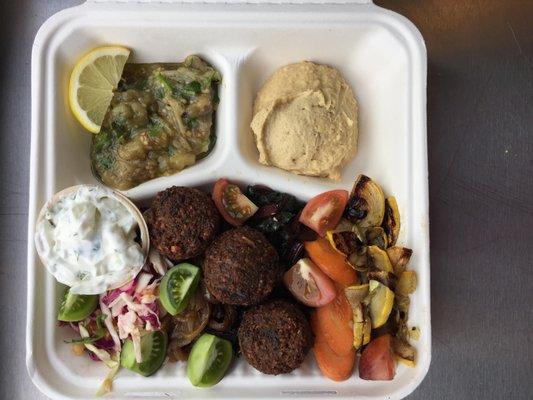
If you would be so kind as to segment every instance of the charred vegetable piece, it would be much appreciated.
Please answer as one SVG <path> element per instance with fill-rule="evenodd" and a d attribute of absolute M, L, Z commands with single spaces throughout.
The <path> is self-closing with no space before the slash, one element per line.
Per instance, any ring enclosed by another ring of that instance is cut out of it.
<path fill-rule="evenodd" d="M 328 230 L 331 230 L 337 226 L 342 216 L 348 200 L 348 192 L 344 190 L 334 190 L 325 192 L 309 200 L 303 210 L 299 219 L 300 222 L 317 232 L 320 236 L 324 236 Z"/>
<path fill-rule="evenodd" d="M 81 295 L 72 293 L 67 289 L 59 309 L 58 318 L 59 321 L 70 322 L 82 321 L 83 320 L 92 314 L 97 307 L 98 303 L 98 295 Z"/>
<path fill-rule="evenodd" d="M 369 284 L 364 284 L 358 285 L 349 286 L 344 289 L 345 295 L 348 301 L 351 305 L 354 308 L 361 304 L 365 300 L 369 293 Z"/>
<path fill-rule="evenodd" d="M 368 271 L 368 277 L 369 279 L 378 281 L 393 291 L 395 291 L 397 286 L 398 278 L 391 272 L 379 270 Z"/>
<path fill-rule="evenodd" d="M 238 186 L 229 182 L 225 179 L 219 179 L 215 184 L 213 191 L 213 199 L 219 211 L 225 220 L 230 224 L 234 226 L 241 226 L 250 218 L 254 215 L 258 208 L 250 199 L 243 194 Z"/>
<path fill-rule="evenodd" d="M 163 278 L 160 285 L 160 301 L 166 311 L 172 315 L 176 315 L 186 308 L 189 302 L 190 297 L 195 291 L 201 276 L 200 268 L 188 263 L 181 263 L 170 269 Z"/>
<path fill-rule="evenodd" d="M 393 265 L 394 273 L 398 276 L 404 271 L 409 261 L 412 254 L 412 250 L 407 248 L 396 246 L 391 246 L 386 251 L 392 265 Z"/>
<path fill-rule="evenodd" d="M 190 300 L 186 308 L 176 315 L 172 317 L 173 328 L 170 336 L 171 340 L 176 346 L 181 347 L 188 345 L 199 336 L 206 327 L 210 318 L 211 308 L 204 295 L 205 291 L 201 285 L 196 291 Z"/>
<path fill-rule="evenodd" d="M 169 343 L 167 353 L 170 362 L 187 361 L 190 351 L 189 346 L 178 346 L 177 342 L 171 340 Z"/>
<path fill-rule="evenodd" d="M 364 326 L 365 318 L 363 309 L 363 305 L 360 303 L 355 307 L 353 307 L 353 314 L 354 336 L 354 342 L 353 344 L 355 349 L 358 350 L 363 345 L 364 335 Z"/>
<path fill-rule="evenodd" d="M 396 291 L 398 294 L 406 296 L 412 293 L 416 290 L 417 282 L 417 276 L 415 271 L 410 270 L 406 270 L 400 274 L 396 287 Z"/>
<path fill-rule="evenodd" d="M 349 255 L 348 260 L 349 264 L 353 266 L 355 270 L 362 272 L 368 272 L 369 268 L 367 257 L 367 246 L 362 246 L 357 249 L 357 251 Z"/>
<path fill-rule="evenodd" d="M 376 246 L 369 246 L 367 249 L 367 261 L 370 267 L 376 269 L 388 272 L 394 272 L 392 265 L 386 252 L 378 247 Z"/>
<path fill-rule="evenodd" d="M 391 196 L 385 199 L 385 213 L 383 223 L 383 229 L 385 230 L 388 240 L 390 246 L 394 246 L 398 238 L 400 229 L 400 216 L 397 203 L 395 197 Z"/>
<path fill-rule="evenodd" d="M 358 238 L 356 233 L 352 231 L 334 232 L 336 231 L 329 231 L 326 233 L 326 237 L 333 248 L 342 254 L 346 256 L 350 255 L 358 251 L 362 244 L 362 243 Z"/>
<path fill-rule="evenodd" d="M 220 381 L 226 372 L 231 362 L 233 354 L 232 346 L 230 342 L 226 340 L 210 334 L 203 334 L 194 344 L 189 356 L 187 367 L 187 374 L 190 381 L 194 386 L 201 387 L 211 387 Z"/>
<path fill-rule="evenodd" d="M 393 336 L 392 342 L 392 346 L 393 350 L 396 355 L 398 361 L 410 367 L 414 367 L 415 365 L 416 353 L 416 349 L 411 345 L 404 340 Z"/>
<path fill-rule="evenodd" d="M 156 372 L 161 366 L 166 357 L 167 343 L 167 337 L 165 333 L 161 331 L 155 331 L 146 334 L 141 337 L 141 352 L 142 360 L 141 364 L 136 361 L 133 343 L 131 339 L 125 340 L 121 353 L 121 365 L 125 368 L 144 376 L 149 376 Z"/>
<path fill-rule="evenodd" d="M 211 317 L 208 324 L 209 328 L 220 332 L 224 332 L 231 328 L 237 316 L 237 312 L 236 307 L 231 305 L 218 304 L 214 304 L 210 307 L 212 308 Z"/>
<path fill-rule="evenodd" d="M 365 345 L 369 343 L 371 339 L 371 333 L 372 329 L 371 325 L 372 325 L 370 317 L 366 314 L 365 313 L 365 318 L 363 326 L 363 345 Z"/>
<path fill-rule="evenodd" d="M 314 263 L 310 259 L 304 258 L 300 260 L 284 274 L 283 280 L 286 286 L 296 299 L 302 303 L 311 307 L 318 307 L 323 306 L 334 300 L 336 296 L 336 289 L 332 280 Z"/>
<path fill-rule="evenodd" d="M 361 285 L 355 285 L 346 287 L 344 290 L 345 295 L 353 310 L 353 316 L 354 346 L 357 349 L 369 342 L 370 334 L 370 321 L 367 315 L 366 304 L 369 298 L 369 284 L 363 284 Z"/>
<path fill-rule="evenodd" d="M 370 298 L 369 307 L 370 315 L 372 323 L 372 328 L 375 329 L 384 325 L 387 321 L 392 310 L 394 302 L 394 292 L 380 282 L 374 280 L 370 280 L 369 285 L 370 290 L 369 294 Z"/>
<path fill-rule="evenodd" d="M 370 380 L 393 380 L 395 373 L 395 365 L 394 354 L 392 350 L 392 338 L 390 334 L 386 334 L 373 339 L 363 350 L 359 364 L 359 375 L 361 379 Z"/>
<path fill-rule="evenodd" d="M 400 311 L 404 311 L 402 312 L 407 313 L 408 310 L 410 305 L 410 300 L 409 296 L 405 296 L 398 293 L 395 297 L 395 307 Z"/>
<path fill-rule="evenodd" d="M 382 190 L 380 186 L 365 175 L 359 175 L 355 182 L 354 186 L 350 195 L 349 201 L 344 213 L 345 218 L 351 222 L 355 223 L 362 228 L 366 228 L 380 226 L 383 220 L 385 209 L 385 198 Z"/>
<path fill-rule="evenodd" d="M 368 245 L 375 245 L 383 250 L 387 249 L 389 243 L 389 239 L 384 229 L 380 227 L 374 227 L 372 228 L 368 228 L 365 233 L 366 237 L 366 241 Z"/>

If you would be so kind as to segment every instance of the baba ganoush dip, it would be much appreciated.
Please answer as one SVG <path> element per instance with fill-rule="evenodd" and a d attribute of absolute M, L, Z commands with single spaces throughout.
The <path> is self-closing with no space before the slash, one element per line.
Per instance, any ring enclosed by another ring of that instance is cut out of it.
<path fill-rule="evenodd" d="M 151 179 L 176 173 L 194 164 L 209 153 L 214 146 L 215 138 L 214 132 L 215 114 L 218 102 L 218 84 L 221 79 L 219 72 L 197 56 L 193 55 L 186 58 L 183 63 L 126 64 L 118 88 L 115 92 L 99 133 L 94 135 L 91 148 L 91 158 L 93 174 L 107 186 L 122 190 L 129 189 Z"/>
<path fill-rule="evenodd" d="M 36 226 L 35 239 L 36 248 L 45 267 L 58 281 L 71 287 L 71 292 L 78 294 L 98 294 L 122 285 L 134 278 L 142 267 L 145 260 L 145 255 L 141 246 L 136 240 L 139 223 L 133 213 L 116 196 L 111 190 L 102 187 L 82 185 L 58 194 L 56 198 L 45 205 Z"/>

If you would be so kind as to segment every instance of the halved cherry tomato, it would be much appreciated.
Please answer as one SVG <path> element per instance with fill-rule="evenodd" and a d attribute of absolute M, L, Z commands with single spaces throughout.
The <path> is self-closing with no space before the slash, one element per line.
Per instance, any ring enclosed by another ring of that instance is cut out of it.
<path fill-rule="evenodd" d="M 228 223 L 234 226 L 241 226 L 257 211 L 258 207 L 242 193 L 238 186 L 229 182 L 225 179 L 219 179 L 214 186 L 212 194 L 213 199 L 220 213 Z"/>
<path fill-rule="evenodd" d="M 336 296 L 336 289 L 332 280 L 317 266 L 309 258 L 304 258 L 299 261 L 284 274 L 283 280 L 286 286 L 296 299 L 305 304 L 312 307 L 318 307 L 323 306 L 334 300 Z"/>
<path fill-rule="evenodd" d="M 386 334 L 373 339 L 363 350 L 359 364 L 359 375 L 361 379 L 370 380 L 393 380 L 395 373 L 395 361 L 392 346 L 392 338 L 390 334 Z"/>
<path fill-rule="evenodd" d="M 337 296 L 333 301 L 326 305 L 318 308 L 312 316 L 311 323 L 312 328 L 316 337 L 319 337 L 324 339 L 333 352 L 339 356 L 345 355 L 351 352 L 354 348 L 353 344 L 354 340 L 353 325 L 353 311 L 343 291 L 340 287 Z"/>
<path fill-rule="evenodd" d="M 324 236 L 326 231 L 334 229 L 339 222 L 341 218 L 348 200 L 349 194 L 347 190 L 332 190 L 316 196 L 308 201 L 301 214 L 299 221 L 317 232 L 320 236 Z"/>
<path fill-rule="evenodd" d="M 311 260 L 317 264 L 323 272 L 336 282 L 348 286 L 354 284 L 358 281 L 356 272 L 347 261 L 345 256 L 333 248 L 327 239 L 323 238 L 320 238 L 314 241 L 304 243 L 305 248 L 308 253 Z"/>

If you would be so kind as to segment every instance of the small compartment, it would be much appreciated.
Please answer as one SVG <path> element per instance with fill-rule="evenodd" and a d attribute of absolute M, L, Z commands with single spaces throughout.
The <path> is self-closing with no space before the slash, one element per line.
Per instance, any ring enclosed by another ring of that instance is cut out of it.
<path fill-rule="evenodd" d="M 54 89 L 47 112 L 50 117 L 51 147 L 50 159 L 56 172 L 56 189 L 82 183 L 97 183 L 90 169 L 90 150 L 91 134 L 84 130 L 76 120 L 70 111 L 68 103 L 68 80 L 73 66 L 82 55 L 91 49 L 102 45 L 118 43 L 131 49 L 132 53 L 128 61 L 135 63 L 160 62 L 181 62 L 190 54 L 198 54 L 220 72 L 224 79 L 219 88 L 220 103 L 216 113 L 216 132 L 217 140 L 211 152 L 195 164 L 175 174 L 147 181 L 127 191 L 127 195 L 134 198 L 146 197 L 181 180 L 186 181 L 213 167 L 223 154 L 229 132 L 226 123 L 228 112 L 226 99 L 228 87 L 225 77 L 231 75 L 231 66 L 226 58 L 216 49 L 220 47 L 213 39 L 212 31 L 196 27 L 176 27 L 172 30 L 162 31 L 157 27 L 148 27 L 142 30 L 126 29 L 104 21 L 98 21 L 98 28 L 95 29 L 94 20 L 81 18 L 75 27 L 65 29 L 61 45 L 51 51 L 50 71 L 52 78 L 50 83 Z"/>
<path fill-rule="evenodd" d="M 409 82 L 409 60 L 407 48 L 386 26 L 365 23 L 349 25 L 336 29 L 330 29 L 326 26 L 309 26 L 294 28 L 284 27 L 268 33 L 259 31 L 256 45 L 247 55 L 239 71 L 238 109 L 240 110 L 238 131 L 239 135 L 239 149 L 250 169 L 259 169 L 262 176 L 301 186 L 327 188 L 350 188 L 357 173 L 362 172 L 374 178 L 399 198 L 405 198 L 407 173 L 399 173 L 393 180 L 390 173 L 407 166 L 401 158 L 408 154 L 408 112 L 410 91 Z M 358 102 L 359 137 L 357 154 L 342 170 L 341 180 L 337 182 L 326 178 L 298 176 L 274 167 L 262 166 L 258 161 L 258 153 L 250 126 L 252 115 L 252 107 L 256 94 L 263 84 L 279 67 L 304 60 L 330 65 L 338 69 L 350 85 Z"/>

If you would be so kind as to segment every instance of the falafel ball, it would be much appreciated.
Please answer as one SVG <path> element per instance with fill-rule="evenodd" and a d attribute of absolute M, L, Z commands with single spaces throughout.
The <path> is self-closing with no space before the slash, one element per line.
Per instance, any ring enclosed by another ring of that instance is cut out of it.
<path fill-rule="evenodd" d="M 274 375 L 288 373 L 299 367 L 312 347 L 314 338 L 310 326 L 304 314 L 297 305 L 283 300 L 276 300 L 267 304 L 256 306 L 245 313 L 238 331 L 238 338 L 241 351 L 248 363 L 261 372 Z"/>
<path fill-rule="evenodd" d="M 200 190 L 191 188 L 174 186 L 158 193 L 153 201 L 150 209 L 146 211 L 145 216 L 152 244 L 160 253 L 174 261 L 181 261 L 201 255 L 216 236 L 220 227 L 220 216 L 211 198 Z"/>
<path fill-rule="evenodd" d="M 211 295 L 217 300 L 224 304 L 246 306 L 257 304 L 266 298 L 271 292 L 281 275 L 281 268 L 278 261 L 278 255 L 275 249 L 267 240 L 262 233 L 252 228 L 245 226 L 232 229 L 223 233 L 207 248 L 203 265 L 204 281 Z"/>

